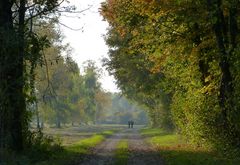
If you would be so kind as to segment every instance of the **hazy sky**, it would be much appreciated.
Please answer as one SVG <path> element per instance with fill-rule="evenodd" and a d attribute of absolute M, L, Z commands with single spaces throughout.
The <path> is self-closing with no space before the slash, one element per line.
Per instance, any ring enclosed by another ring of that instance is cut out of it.
<path fill-rule="evenodd" d="M 107 22 L 103 21 L 101 16 L 99 15 L 98 10 L 100 6 L 100 3 L 105 0 L 68 0 L 71 2 L 70 5 L 75 5 L 77 8 L 77 12 L 88 8 L 90 4 L 92 7 L 88 10 L 81 14 L 62 14 L 66 16 L 61 16 L 60 22 L 64 24 L 61 27 L 65 36 L 64 42 L 69 43 L 73 50 L 72 55 L 73 59 L 77 62 L 80 68 L 81 68 L 83 62 L 87 60 L 92 60 L 96 61 L 97 66 L 101 68 L 101 60 L 103 57 L 107 57 L 108 48 L 105 43 L 103 36 L 106 32 L 106 29 L 108 25 Z M 102 87 L 108 91 L 117 92 L 118 90 L 114 82 L 114 78 L 108 75 L 107 71 L 105 71 L 101 79 Z M 75 31 L 68 28 L 64 27 L 64 25 L 74 29 L 78 29 L 82 28 L 82 30 Z M 77 19 L 75 16 L 81 17 Z"/>

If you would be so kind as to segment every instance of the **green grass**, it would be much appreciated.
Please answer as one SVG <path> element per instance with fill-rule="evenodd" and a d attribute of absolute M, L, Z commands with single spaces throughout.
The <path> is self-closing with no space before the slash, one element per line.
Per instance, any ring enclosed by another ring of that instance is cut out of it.
<path fill-rule="evenodd" d="M 75 143 L 72 145 L 65 147 L 66 150 L 71 152 L 75 152 L 79 154 L 87 154 L 89 153 L 89 149 L 96 146 L 98 144 L 102 142 L 105 138 L 106 137 L 111 135 L 115 132 L 111 131 L 105 131 L 99 134 L 93 135 L 92 137 L 85 139 L 78 141 L 80 142 Z"/>
<path fill-rule="evenodd" d="M 78 162 L 84 157 L 90 153 L 91 148 L 102 142 L 106 137 L 111 135 L 115 132 L 121 130 L 123 127 L 111 125 L 110 126 L 106 125 L 107 126 L 97 125 L 92 125 L 94 126 L 89 126 L 69 127 L 57 129 L 58 128 L 47 128 L 43 130 L 44 135 L 52 137 L 50 141 L 45 138 L 41 139 L 41 138 L 37 141 L 35 145 L 26 149 L 25 151 L 20 154 L 16 154 L 12 152 L 8 151 L 0 151 L 0 164 L 3 165 L 62 165 L 79 164 Z"/>
<path fill-rule="evenodd" d="M 151 137 L 159 135 L 165 135 L 169 134 L 161 129 L 157 128 L 145 128 L 141 130 L 141 134 L 148 137 L 148 136 Z"/>
<path fill-rule="evenodd" d="M 67 151 L 74 152 L 81 154 L 88 154 L 89 150 L 89 148 L 96 146 L 98 144 L 104 140 L 104 136 L 102 135 L 93 135 L 92 137 L 85 139 L 81 140 L 78 142 L 74 144 L 67 147 L 66 148 Z"/>
<path fill-rule="evenodd" d="M 100 134 L 104 136 L 108 136 L 112 135 L 115 131 L 116 130 L 106 130 L 108 131 L 104 131 L 101 133 Z"/>
<path fill-rule="evenodd" d="M 84 139 L 82 139 L 79 141 L 70 145 L 64 147 L 63 150 L 56 153 L 54 155 L 50 160 L 48 160 L 36 163 L 36 165 L 63 165 L 74 164 L 84 157 L 86 155 L 90 154 L 90 149 L 94 147 L 98 144 L 102 142 L 106 137 L 111 135 L 115 132 L 113 131 L 104 131 L 104 132 L 93 135 L 91 137 Z"/>
<path fill-rule="evenodd" d="M 53 136 L 55 138 L 59 138 L 61 141 L 63 146 L 68 146 L 73 144 L 77 142 L 82 139 L 88 138 L 97 133 L 98 134 L 100 134 L 105 131 L 112 130 L 117 131 L 122 129 L 122 127 L 117 125 L 118 126 L 112 125 L 90 125 L 88 126 L 71 127 L 61 128 L 44 128 L 43 131 L 44 134 L 47 135 Z"/>
<path fill-rule="evenodd" d="M 179 135 L 166 132 L 161 129 L 143 129 L 142 131 L 141 129 L 141 134 L 145 137 L 146 137 L 147 142 L 153 145 L 153 146 L 157 147 L 160 156 L 161 155 L 162 156 L 166 163 L 166 165 L 240 165 L 240 159 L 229 159 L 225 158 L 203 148 L 197 148 L 193 146 L 186 143 L 183 138 Z"/>
<path fill-rule="evenodd" d="M 128 161 L 129 154 L 128 147 L 128 141 L 126 140 L 122 140 L 117 144 L 116 149 L 115 156 L 116 162 L 115 160 L 115 165 L 126 165 Z"/>
<path fill-rule="evenodd" d="M 148 142 L 155 146 L 160 147 L 165 147 L 177 145 L 183 144 L 185 143 L 183 139 L 179 135 L 167 132 L 162 130 L 163 129 L 156 128 L 152 128 L 150 129 L 145 129 L 141 130 L 141 134 L 146 137 L 149 137 L 147 138 L 147 142 Z"/>

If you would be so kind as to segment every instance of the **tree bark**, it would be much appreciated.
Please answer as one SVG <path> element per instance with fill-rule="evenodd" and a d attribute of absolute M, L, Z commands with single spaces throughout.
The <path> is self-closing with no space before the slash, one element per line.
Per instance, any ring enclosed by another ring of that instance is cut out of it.
<path fill-rule="evenodd" d="M 40 129 L 41 128 L 40 124 L 39 111 L 38 106 L 38 102 L 36 99 L 35 106 L 36 113 L 37 123 L 37 128 Z"/>
<path fill-rule="evenodd" d="M 0 126 L 1 130 L 0 139 L 1 147 L 7 147 L 13 150 L 17 151 L 21 151 L 23 148 L 23 123 L 26 123 L 24 119 L 24 114 L 26 110 L 24 92 L 23 94 L 24 84 L 24 65 L 23 61 L 24 55 L 24 30 L 25 8 L 25 0 L 20 0 L 19 15 L 19 26 L 15 27 L 13 25 L 12 11 L 13 1 L 7 0 L 0 0 L 0 26 L 1 30 L 0 35 L 1 44 L 0 65 L 0 80 L 1 78 L 0 87 L 0 106 L 1 110 L 0 121 L 1 125 Z"/>
<path fill-rule="evenodd" d="M 14 46 L 14 34 L 12 14 L 11 8 L 12 8 L 13 3 L 8 0 L 1 0 L 0 3 L 0 56 L 0 131 L 0 148 L 4 148 L 9 146 L 11 140 L 9 139 L 10 133 L 10 121 L 11 113 L 10 108 L 11 106 L 9 90 L 10 90 L 9 85 L 9 80 L 10 78 L 8 74 L 10 69 L 8 62 L 9 62 L 11 57 L 14 52 L 13 50 Z"/>

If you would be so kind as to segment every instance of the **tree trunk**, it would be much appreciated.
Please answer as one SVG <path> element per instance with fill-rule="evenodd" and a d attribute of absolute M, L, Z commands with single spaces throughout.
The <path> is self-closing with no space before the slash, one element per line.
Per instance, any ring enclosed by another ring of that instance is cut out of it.
<path fill-rule="evenodd" d="M 42 120 L 41 125 L 41 129 L 45 128 L 44 127 L 44 122 Z"/>
<path fill-rule="evenodd" d="M 36 109 L 35 107 L 36 112 L 37 124 L 37 128 L 40 129 L 41 128 L 40 125 L 39 112 L 38 108 L 38 104 L 37 99 L 35 103 Z"/>
<path fill-rule="evenodd" d="M 9 102 L 7 90 L 8 90 L 7 85 L 8 84 L 7 79 L 7 72 L 6 74 L 7 68 L 7 59 L 8 53 L 12 53 L 7 51 L 11 50 L 11 45 L 8 43 L 11 43 L 12 33 L 13 29 L 12 10 L 11 12 L 12 3 L 11 3 L 7 0 L 1 0 L 0 3 L 0 55 L 0 148 L 4 148 L 9 145 L 9 139 L 6 138 L 9 137 L 10 132 L 9 128 L 10 114 L 8 106 L 9 106 Z"/>
<path fill-rule="evenodd" d="M 211 16 L 213 17 L 211 18 L 217 21 L 213 25 L 213 30 L 215 34 L 216 40 L 220 56 L 220 59 L 219 66 L 221 70 L 222 74 L 220 85 L 219 104 L 222 110 L 223 125 L 225 130 L 226 131 L 230 132 L 231 136 L 233 134 L 235 130 L 231 129 L 232 127 L 231 123 L 229 123 L 229 113 L 233 110 L 234 106 L 233 99 L 234 90 L 233 85 L 233 79 L 232 74 L 230 68 L 231 63 L 230 60 L 233 54 L 236 47 L 236 38 L 238 34 L 238 29 L 236 19 L 237 13 L 236 6 L 238 5 L 233 2 L 230 4 L 229 9 L 229 17 L 227 22 L 225 17 L 224 16 L 222 6 L 222 0 L 208 0 L 209 11 Z M 225 28 L 228 27 L 230 28 Z"/>
<path fill-rule="evenodd" d="M 24 31 L 25 11 L 26 11 L 25 6 L 26 3 L 25 0 L 20 0 L 19 13 L 18 37 L 18 51 L 15 58 L 17 60 L 11 59 L 14 61 L 13 68 L 14 72 L 12 74 L 13 80 L 11 81 L 16 82 L 13 84 L 12 93 L 12 103 L 14 103 L 12 108 L 13 117 L 11 130 L 11 134 L 13 142 L 11 148 L 12 148 L 17 151 L 22 151 L 23 147 L 24 132 L 27 128 L 26 116 L 24 116 L 26 113 L 26 108 L 24 92 L 24 61 L 24 56 L 25 52 L 24 48 L 25 46 Z"/>
<path fill-rule="evenodd" d="M 17 32 L 13 26 L 12 9 L 13 1 L 5 0 L 1 0 L 0 3 L 0 52 L 0 92 L 0 130 L 0 147 L 8 147 L 16 151 L 21 151 L 23 148 L 23 131 L 24 115 L 26 108 L 25 104 L 25 100 L 23 92 L 24 84 L 24 80 L 23 76 L 24 70 L 23 62 L 24 50 L 24 28 L 25 6 L 25 0 L 20 0 L 19 17 L 19 31 Z"/>
<path fill-rule="evenodd" d="M 61 124 L 59 112 L 57 112 L 56 121 L 56 126 L 57 128 L 61 128 Z"/>
<path fill-rule="evenodd" d="M 56 126 L 57 128 L 61 128 L 61 124 L 59 119 L 57 119 Z"/>

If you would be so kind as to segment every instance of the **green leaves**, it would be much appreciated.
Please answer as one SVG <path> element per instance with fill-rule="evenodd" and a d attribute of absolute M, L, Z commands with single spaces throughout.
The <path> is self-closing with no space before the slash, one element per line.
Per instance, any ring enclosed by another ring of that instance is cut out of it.
<path fill-rule="evenodd" d="M 220 1 L 217 5 L 216 1 L 186 1 L 182 0 L 170 1 L 111 0 L 106 2 L 102 14 L 105 19 L 109 22 L 110 28 L 106 40 L 110 48 L 109 54 L 110 60 L 106 62 L 109 70 L 115 77 L 118 81 L 118 85 L 127 96 L 145 105 L 149 108 L 148 112 L 152 122 L 162 126 L 163 122 L 166 118 L 168 123 L 171 123 L 171 118 L 173 118 L 178 130 L 187 137 L 190 137 L 190 141 L 217 148 L 220 146 L 228 146 L 237 147 L 239 143 L 235 139 L 235 137 L 240 137 L 238 123 L 230 120 L 231 116 L 240 115 L 233 110 L 239 106 L 239 102 L 234 99 L 239 93 L 237 80 L 240 76 L 237 68 L 238 59 L 236 53 L 240 46 L 230 46 L 228 41 L 231 36 L 230 32 L 227 27 L 232 26 L 232 32 L 238 36 L 233 29 L 240 25 L 233 21 L 240 20 L 239 16 L 232 14 L 237 11 L 230 6 L 236 5 L 235 2 Z M 229 15 L 233 16 L 232 24 L 228 25 Z M 234 82 L 228 79 L 231 73 L 235 78 Z M 231 92 L 228 87 L 232 85 L 236 88 Z M 229 62 L 234 55 L 236 60 Z M 232 125 L 235 129 L 229 129 Z M 224 113 L 227 119 L 224 119 Z M 236 39 L 232 36 L 233 41 Z M 231 68 L 229 73 L 228 68 Z M 161 104 L 164 105 L 162 109 Z"/>

